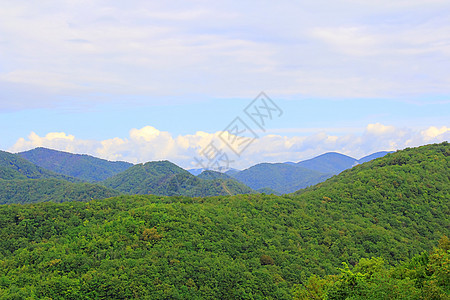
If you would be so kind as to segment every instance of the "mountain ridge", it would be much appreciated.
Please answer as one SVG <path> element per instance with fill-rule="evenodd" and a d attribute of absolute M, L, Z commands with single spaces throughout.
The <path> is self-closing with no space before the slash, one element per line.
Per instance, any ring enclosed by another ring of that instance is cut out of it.
<path fill-rule="evenodd" d="M 123 171 L 132 166 L 133 164 L 121 161 L 109 161 L 85 154 L 77 154 L 51 149 L 40 147 L 34 149 L 18 153 L 18 155 L 41 167 L 54 172 L 78 178 L 85 181 L 94 182 L 105 180 L 105 179 Z"/>

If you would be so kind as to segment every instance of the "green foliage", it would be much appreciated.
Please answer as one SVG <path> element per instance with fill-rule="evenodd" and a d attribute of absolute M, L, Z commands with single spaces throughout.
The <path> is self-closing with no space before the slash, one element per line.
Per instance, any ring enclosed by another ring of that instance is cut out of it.
<path fill-rule="evenodd" d="M 449 205 L 450 193 L 450 170 L 449 143 L 441 143 L 397 152 L 355 167 L 315 186 L 297 192 L 291 197 L 305 203 L 305 211 L 321 213 L 322 217 L 311 230 L 317 231 L 316 237 L 309 237 L 308 241 L 319 238 L 317 242 L 325 246 L 327 251 L 336 258 L 354 265 L 363 257 L 380 256 L 384 258 L 391 264 L 432 248 L 434 244 L 443 234 L 448 235 L 450 209 Z M 406 247 L 406 245 L 416 245 L 412 248 Z"/>
<path fill-rule="evenodd" d="M 276 205 L 278 213 L 286 214 L 289 207 L 296 207 L 290 200 L 280 204 L 277 196 L 245 196 L 205 198 L 142 196 L 126 196 L 91 202 L 39 203 L 31 205 L 18 205 L 0 206 L 0 278 L 3 278 L 0 295 L 10 298 L 19 295 L 33 295 L 37 298 L 65 298 L 88 299 L 97 298 L 120 299 L 138 298 L 161 299 L 173 298 L 216 299 L 245 298 L 260 299 L 290 298 L 289 283 L 300 278 L 299 266 L 292 267 L 302 261 L 302 255 L 296 251 L 297 247 L 289 242 L 289 238 L 296 239 L 295 234 L 289 233 L 287 225 L 276 225 L 280 219 L 271 211 Z M 297 253 L 291 257 L 290 251 Z"/>
<path fill-rule="evenodd" d="M 281 196 L 260 194 L 208 197 L 159 196 L 151 195 L 122 196 L 89 202 L 42 203 L 0 206 L 0 298 L 9 299 L 41 298 L 64 299 L 292 299 L 448 299 L 449 277 L 449 239 L 440 237 L 449 235 L 449 144 L 443 143 L 398 152 L 346 171 L 316 186 L 294 194 Z M 173 192 L 187 190 L 198 182 L 213 182 L 224 179 L 204 180 L 190 176 L 168 163 L 132 166 L 129 170 L 144 181 L 149 176 L 159 183 L 153 187 L 151 181 L 142 186 L 138 180 L 116 179 L 115 183 L 148 192 L 147 186 Z M 437 243 L 440 248 L 432 250 Z"/>
<path fill-rule="evenodd" d="M 224 174 L 210 171 L 204 172 L 197 177 L 185 170 L 168 161 L 161 161 L 157 162 L 151 162 L 136 165 L 119 174 L 108 179 L 103 182 L 105 186 L 115 189 L 128 194 L 149 194 L 173 196 L 181 195 L 195 197 L 201 197 L 217 195 L 229 195 L 255 193 L 252 189 Z"/>
<path fill-rule="evenodd" d="M 109 161 L 86 155 L 74 154 L 40 147 L 28 151 L 19 153 L 20 156 L 33 163 L 41 167 L 54 172 L 78 178 L 82 180 L 92 182 L 104 180 L 127 169 L 134 164 L 119 161 L 115 162 Z"/>
<path fill-rule="evenodd" d="M 54 202 L 75 201 L 89 201 L 93 199 L 101 199 L 120 195 L 120 192 L 99 185 L 87 183 L 72 183 L 64 180 L 52 179 L 40 179 L 4 180 L 0 179 L 0 204 L 24 203 L 45 202 L 50 201 Z"/>
<path fill-rule="evenodd" d="M 348 265 L 344 262 L 344 268 L 340 269 L 341 273 L 337 276 L 328 276 L 321 278 L 312 275 L 305 285 L 298 285 L 293 289 L 294 299 L 343 299 L 417 299 L 450 299 L 450 251 L 443 248 L 441 242 L 438 247 L 429 253 L 425 252 L 402 264 L 395 267 L 388 267 L 382 258 L 361 259 L 357 265 L 351 271 Z M 448 239 L 445 235 L 443 239 Z"/>

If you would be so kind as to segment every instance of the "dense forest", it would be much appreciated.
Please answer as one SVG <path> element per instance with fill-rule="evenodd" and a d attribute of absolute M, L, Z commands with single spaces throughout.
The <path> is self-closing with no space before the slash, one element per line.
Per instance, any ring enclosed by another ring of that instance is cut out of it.
<path fill-rule="evenodd" d="M 0 179 L 0 204 L 20 204 L 51 201 L 53 202 L 76 201 L 89 201 L 95 199 L 101 199 L 120 195 L 120 192 L 100 185 L 87 183 L 72 183 L 64 180 L 52 179 L 37 179 L 15 180 L 4 180 Z"/>
<path fill-rule="evenodd" d="M 148 195 L 123 196 L 87 202 L 41 203 L 22 205 L 0 205 L 0 298 L 9 299 L 42 298 L 97 299 L 127 299 L 132 298 L 155 299 L 449 299 L 449 251 L 450 147 L 448 142 L 400 151 L 352 168 L 322 183 L 296 193 L 282 196 L 259 194 L 207 197 L 162 196 Z"/>

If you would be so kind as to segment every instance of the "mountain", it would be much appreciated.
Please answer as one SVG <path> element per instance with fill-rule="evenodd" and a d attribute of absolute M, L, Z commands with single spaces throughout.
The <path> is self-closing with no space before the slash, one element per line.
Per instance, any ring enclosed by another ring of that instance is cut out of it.
<path fill-rule="evenodd" d="M 47 179 L 51 178 L 64 180 L 72 182 L 80 182 L 80 180 L 70 176 L 67 176 L 53 172 L 38 166 L 21 157 L 18 155 L 3 151 L 0 151 L 0 179 L 4 179 L 8 180 L 13 179 Z"/>
<path fill-rule="evenodd" d="M 358 160 L 358 163 L 362 164 L 363 163 L 370 161 L 374 159 L 382 157 L 390 153 L 393 153 L 393 151 L 380 151 L 364 157 Z"/>
<path fill-rule="evenodd" d="M 358 164 L 364 163 L 374 159 L 382 157 L 394 151 L 381 151 L 366 156 L 358 160 L 349 156 L 334 152 L 329 152 L 310 159 L 298 162 L 285 162 L 285 164 L 294 165 L 298 165 L 309 169 L 314 170 L 325 173 L 337 174 Z"/>
<path fill-rule="evenodd" d="M 190 169 L 186 171 L 190 172 L 192 175 L 197 176 L 201 174 L 201 173 L 205 171 L 209 171 L 209 169 L 199 168 L 195 169 Z M 231 168 L 226 171 L 227 172 L 219 172 L 222 173 L 226 173 L 226 174 L 239 172 L 239 170 L 233 168 Z M 214 172 L 216 172 L 215 170 Z"/>
<path fill-rule="evenodd" d="M 201 174 L 197 175 L 197 178 L 208 180 L 221 179 L 233 179 L 232 177 L 224 173 L 219 172 L 215 171 L 208 170 L 204 170 Z"/>
<path fill-rule="evenodd" d="M 333 152 L 329 152 L 305 161 L 296 162 L 289 162 L 273 164 L 263 163 L 254 166 L 242 171 L 231 170 L 224 173 L 238 180 L 259 192 L 280 194 L 292 192 L 323 181 L 346 170 L 360 163 L 366 162 L 376 158 L 381 157 L 391 152 L 379 152 L 366 156 L 359 160 L 353 158 L 345 155 Z"/>
<path fill-rule="evenodd" d="M 127 169 L 133 165 L 133 164 L 127 162 L 117 161 L 114 162 L 87 155 L 74 154 L 40 147 L 24 152 L 18 153 L 21 157 L 41 167 L 54 172 L 78 178 L 84 181 L 94 182 L 104 180 Z"/>
<path fill-rule="evenodd" d="M 320 182 L 332 176 L 331 174 L 326 174 L 301 167 L 296 165 L 292 165 L 281 163 L 261 163 L 234 174 L 229 175 L 255 190 L 266 188 L 270 188 L 278 193 L 291 193 L 297 190 Z"/>
<path fill-rule="evenodd" d="M 450 144 L 443 143 L 399 151 L 357 166 L 312 187 L 282 196 L 255 194 L 199 198 L 146 195 L 122 196 L 91 202 L 39 203 L 31 205 L 0 205 L 0 297 L 8 299 L 299 299 L 448 299 L 449 292 L 448 275 L 450 220 Z"/>
<path fill-rule="evenodd" d="M 99 199 L 117 196 L 121 193 L 101 186 L 92 184 L 81 183 L 79 179 L 55 173 L 37 166 L 25 159 L 15 154 L 0 151 L 0 204 L 21 203 L 29 203 L 51 201 L 55 202 L 72 201 L 86 201 L 94 199 Z"/>
<path fill-rule="evenodd" d="M 305 168 L 323 173 L 338 174 L 344 170 L 348 169 L 358 164 L 357 160 L 353 158 L 339 153 L 334 152 L 330 152 L 318 156 L 314 158 L 307 160 L 299 162 L 295 165 Z"/>
<path fill-rule="evenodd" d="M 171 196 L 175 195 L 196 196 L 230 195 L 244 193 L 253 193 L 253 190 L 236 180 L 207 171 L 207 175 L 203 175 L 209 179 L 203 179 L 195 176 L 187 171 L 168 161 L 159 161 L 157 162 L 151 162 L 136 165 L 102 182 L 106 186 L 128 194 L 145 194 L 166 195 Z"/>

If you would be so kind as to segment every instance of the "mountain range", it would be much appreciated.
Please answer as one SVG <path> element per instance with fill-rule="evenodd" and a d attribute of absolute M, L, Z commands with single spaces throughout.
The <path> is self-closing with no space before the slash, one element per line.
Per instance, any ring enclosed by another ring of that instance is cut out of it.
<path fill-rule="evenodd" d="M 87 155 L 74 154 L 40 147 L 27 151 L 18 153 L 19 156 L 28 160 L 36 165 L 51 171 L 69 176 L 75 177 L 84 181 L 93 182 L 104 180 L 133 166 L 131 163 L 120 161 L 110 161 Z"/>
<path fill-rule="evenodd" d="M 259 190 L 263 188 L 268 188 L 279 194 L 291 193 L 295 191 L 321 182 L 345 170 L 357 165 L 386 155 L 393 152 L 384 151 L 375 153 L 357 160 L 351 157 L 341 154 L 333 152 L 326 153 L 311 159 L 306 160 L 295 163 L 291 162 L 283 163 L 266 163 L 258 164 L 242 171 L 231 170 L 225 173 L 254 189 Z"/>
<path fill-rule="evenodd" d="M 238 194 L 255 193 L 252 189 L 224 174 L 208 171 L 204 172 L 197 177 L 187 171 L 168 161 L 161 161 L 157 162 L 150 162 L 143 164 L 138 164 L 124 171 L 109 178 L 102 182 L 105 186 L 127 194 L 151 194 L 171 196 L 177 195 L 201 197 L 219 195 L 233 195 Z"/>
<path fill-rule="evenodd" d="M 13 299 L 315 299 L 448 299 L 450 295 L 448 271 L 450 256 L 450 144 L 445 143 L 409 148 L 355 166 L 319 184 L 285 195 L 251 194 L 230 196 L 198 197 L 143 195 L 125 195 L 87 202 L 39 203 L 20 205 L 0 205 L 0 298 Z M 169 162 L 163 161 L 137 165 L 128 169 L 144 180 L 149 176 L 164 183 L 185 172 Z M 227 180 L 226 175 L 207 172 L 197 179 L 206 181 Z M 122 176 L 113 181 L 121 186 L 121 180 L 129 180 Z M 133 187 L 140 189 L 139 179 Z"/>
<path fill-rule="evenodd" d="M 50 201 L 56 202 L 71 201 L 75 200 L 80 201 L 85 201 L 110 197 L 119 195 L 119 192 L 105 187 L 101 185 L 82 182 L 82 180 L 69 176 L 56 173 L 40 167 L 32 163 L 16 154 L 0 151 L 0 204 L 41 202 Z"/>
<path fill-rule="evenodd" d="M 2 197 L 2 203 L 20 202 L 51 201 L 59 202 L 68 200 L 67 191 L 72 191 L 71 197 L 83 201 L 92 199 L 112 196 L 120 194 L 142 194 L 197 196 L 230 195 L 252 193 L 281 194 L 291 193 L 323 181 L 332 176 L 361 162 L 385 155 L 389 152 L 378 152 L 359 160 L 337 153 L 326 153 L 315 158 L 295 163 L 262 163 L 241 171 L 233 169 L 223 173 L 198 169 L 195 176 L 183 169 L 168 161 L 152 162 L 134 165 L 130 163 L 118 161 L 114 162 L 87 155 L 74 154 L 40 147 L 35 149 L 15 154 L 2 151 L 0 157 L 0 173 Z M 36 192 L 22 195 L 19 191 L 34 190 Z M 46 181 L 38 182 L 37 179 Z"/>

